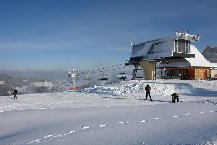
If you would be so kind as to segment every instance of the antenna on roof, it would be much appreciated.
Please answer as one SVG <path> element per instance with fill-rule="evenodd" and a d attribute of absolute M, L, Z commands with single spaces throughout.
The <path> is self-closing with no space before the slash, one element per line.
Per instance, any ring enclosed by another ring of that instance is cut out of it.
<path fill-rule="evenodd" d="M 179 31 L 179 28 L 177 27 L 175 27 L 175 31 L 178 35 Z"/>
<path fill-rule="evenodd" d="M 202 33 L 199 33 L 197 36 L 197 41 L 199 41 L 200 36 L 201 38 Z"/>
<path fill-rule="evenodd" d="M 130 45 L 133 46 L 135 44 L 131 41 L 129 41 Z"/>
<path fill-rule="evenodd" d="M 189 33 L 189 32 L 188 28 L 185 32 L 185 34 L 188 33 Z"/>

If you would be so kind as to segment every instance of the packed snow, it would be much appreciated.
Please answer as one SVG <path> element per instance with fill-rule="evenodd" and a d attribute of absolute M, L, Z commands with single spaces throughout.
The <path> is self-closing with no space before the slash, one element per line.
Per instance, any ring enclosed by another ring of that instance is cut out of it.
<path fill-rule="evenodd" d="M 217 145 L 217 81 L 181 80 L 164 80 L 144 81 L 133 80 L 102 86 L 95 86 L 83 89 L 79 92 L 71 92 L 32 94 L 18 95 L 18 99 L 14 100 L 12 96 L 0 96 L 0 145 L 12 144 L 21 145 L 25 144 L 38 145 L 46 144 L 47 145 L 66 145 L 70 144 L 83 145 L 93 144 L 96 145 L 120 145 L 163 144 L 179 144 L 202 145 Z M 148 83 L 151 87 L 151 94 L 153 101 L 145 100 L 145 92 L 144 88 Z M 175 92 L 179 93 L 181 102 L 171 103 L 171 94 Z"/>

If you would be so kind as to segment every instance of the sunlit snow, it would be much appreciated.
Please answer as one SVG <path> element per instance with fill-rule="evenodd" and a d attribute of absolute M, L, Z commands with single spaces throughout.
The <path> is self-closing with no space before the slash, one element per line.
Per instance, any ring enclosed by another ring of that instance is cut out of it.
<path fill-rule="evenodd" d="M 135 81 L 137 80 L 101 86 L 95 86 L 83 89 L 79 92 L 48 93 L 38 94 L 32 94 L 18 95 L 18 99 L 14 101 L 13 96 L 0 96 L 0 145 L 12 144 L 21 145 L 25 144 L 40 145 L 67 145 L 71 144 L 82 145 L 94 144 L 95 145 L 118 145 L 163 144 L 194 144 L 212 145 L 217 144 L 217 81 L 175 80 Z M 148 83 L 151 87 L 151 94 L 153 101 L 145 100 L 145 92 L 144 88 Z M 181 102 L 175 103 L 171 103 L 171 94 L 175 92 L 179 93 Z"/>

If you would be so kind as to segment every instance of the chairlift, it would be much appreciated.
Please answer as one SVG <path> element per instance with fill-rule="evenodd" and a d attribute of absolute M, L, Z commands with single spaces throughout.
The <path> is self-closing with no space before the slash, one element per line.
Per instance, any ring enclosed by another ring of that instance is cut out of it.
<path fill-rule="evenodd" d="M 133 68 L 133 72 L 132 77 L 133 75 L 132 80 L 138 79 L 139 80 L 140 80 L 144 78 L 145 77 L 138 72 L 140 72 L 144 70 L 140 68 L 137 67 L 139 66 L 135 66 L 134 70 Z"/>
<path fill-rule="evenodd" d="M 109 79 L 105 77 L 104 77 L 100 78 L 97 80 L 104 81 Z"/>
<path fill-rule="evenodd" d="M 90 77 L 87 73 L 86 75 L 85 73 L 83 81 L 84 80 L 90 80 Z"/>
<path fill-rule="evenodd" d="M 118 74 L 120 75 L 125 75 L 125 73 L 123 72 L 121 73 Z"/>
<path fill-rule="evenodd" d="M 128 78 L 126 76 L 121 76 L 119 79 L 124 81 Z"/>
<path fill-rule="evenodd" d="M 125 73 L 123 72 L 120 73 L 116 76 L 121 80 L 125 81 L 127 78 Z"/>
<path fill-rule="evenodd" d="M 103 73 L 101 78 L 100 78 L 97 80 L 104 81 L 108 80 L 108 77 L 104 77 L 104 73 Z"/>

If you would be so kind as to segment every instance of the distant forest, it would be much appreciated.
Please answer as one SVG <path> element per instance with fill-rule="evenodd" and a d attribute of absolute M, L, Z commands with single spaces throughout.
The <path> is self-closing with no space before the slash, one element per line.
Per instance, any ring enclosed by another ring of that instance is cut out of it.
<path fill-rule="evenodd" d="M 18 90 L 18 94 L 36 93 L 44 93 L 59 92 L 64 91 L 59 87 L 55 86 L 51 88 L 50 88 L 43 86 L 38 87 L 33 85 L 34 82 L 44 82 L 48 80 L 36 78 L 28 78 L 28 79 L 24 77 L 11 76 L 4 74 L 0 74 L 0 96 L 5 96 L 12 95 L 14 89 L 16 88 Z"/>

